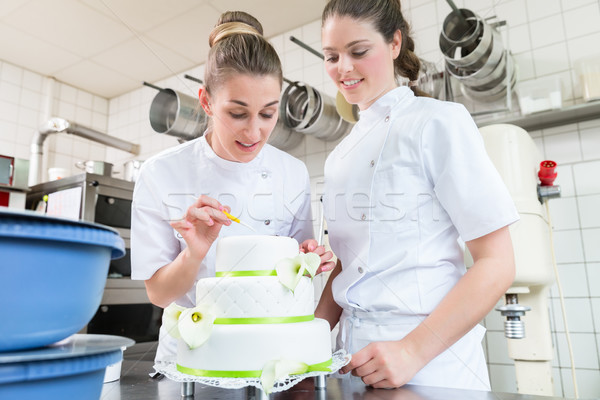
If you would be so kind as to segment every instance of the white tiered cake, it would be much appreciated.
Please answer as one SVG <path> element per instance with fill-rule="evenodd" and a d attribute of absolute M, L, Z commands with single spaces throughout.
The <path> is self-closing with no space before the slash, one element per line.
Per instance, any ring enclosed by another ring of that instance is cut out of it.
<path fill-rule="evenodd" d="M 325 320 L 314 318 L 314 292 L 310 277 L 302 277 L 293 292 L 281 283 L 275 270 L 276 264 L 282 259 L 296 257 L 299 253 L 298 243 L 294 238 L 273 236 L 236 236 L 223 238 L 217 243 L 216 266 L 216 277 L 202 279 L 197 282 L 196 307 L 209 312 L 216 317 L 208 340 L 192 350 L 184 340 L 179 339 L 177 355 L 177 370 L 190 375 L 210 377 L 259 377 L 266 363 L 275 360 L 290 360 L 305 363 L 318 369 L 326 367 L 332 359 L 329 325 Z"/>

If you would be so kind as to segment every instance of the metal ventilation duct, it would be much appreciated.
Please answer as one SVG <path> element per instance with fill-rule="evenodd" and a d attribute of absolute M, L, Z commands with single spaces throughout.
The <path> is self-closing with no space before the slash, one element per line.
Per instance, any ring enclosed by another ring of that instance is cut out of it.
<path fill-rule="evenodd" d="M 42 167 L 43 143 L 49 134 L 59 133 L 63 132 L 94 141 L 109 146 L 137 155 L 138 155 L 141 147 L 137 144 L 131 143 L 116 137 L 110 136 L 95 130 L 66 120 L 61 118 L 52 118 L 41 126 L 36 132 L 33 137 L 31 145 L 28 185 L 32 186 L 39 183 L 42 175 Z"/>

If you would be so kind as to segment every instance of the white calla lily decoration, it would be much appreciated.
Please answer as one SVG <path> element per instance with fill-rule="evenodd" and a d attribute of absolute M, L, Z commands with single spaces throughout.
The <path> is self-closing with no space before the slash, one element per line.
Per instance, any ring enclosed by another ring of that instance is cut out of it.
<path fill-rule="evenodd" d="M 292 374 L 302 374 L 307 372 L 309 368 L 308 364 L 301 362 L 289 360 L 272 360 L 267 362 L 263 368 L 260 379 L 264 391 L 267 395 L 270 394 L 276 381 Z"/>
<path fill-rule="evenodd" d="M 169 306 L 164 309 L 162 320 L 162 323 L 166 330 L 173 338 L 178 339 L 181 337 L 178 327 L 179 318 L 182 312 L 187 309 L 175 303 L 171 303 Z"/>
<path fill-rule="evenodd" d="M 304 273 L 301 262 L 297 257 L 292 258 L 285 258 L 279 261 L 276 266 L 277 277 L 282 284 L 293 292 L 295 288 L 298 284 L 300 280 Z"/>
<path fill-rule="evenodd" d="M 179 318 L 178 329 L 181 337 L 189 347 L 191 349 L 197 348 L 206 342 L 210 336 L 212 331 L 214 321 L 216 317 L 211 313 L 198 307 L 183 310 Z"/>
<path fill-rule="evenodd" d="M 276 270 L 279 280 L 282 284 L 293 292 L 300 281 L 301 277 L 307 272 L 310 274 L 311 278 L 315 276 L 316 272 L 320 265 L 321 261 L 320 256 L 315 253 L 299 253 L 298 255 L 292 258 L 285 258 L 279 261 L 276 265 Z"/>
<path fill-rule="evenodd" d="M 303 264 L 306 270 L 310 275 L 313 279 L 321 263 L 321 259 L 319 255 L 312 252 L 304 254 L 302 252 Z"/>

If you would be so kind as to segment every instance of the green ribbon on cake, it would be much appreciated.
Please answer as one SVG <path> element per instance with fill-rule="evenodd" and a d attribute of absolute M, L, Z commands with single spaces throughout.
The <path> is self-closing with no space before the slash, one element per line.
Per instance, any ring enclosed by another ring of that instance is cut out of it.
<path fill-rule="evenodd" d="M 245 270 L 243 271 L 220 271 L 216 272 L 215 277 L 242 277 L 265 276 L 277 276 L 277 270 Z"/>
<path fill-rule="evenodd" d="M 263 370 L 234 371 L 205 370 L 185 367 L 177 364 L 177 371 L 190 375 L 206 377 L 231 378 L 257 378 L 261 376 Z M 316 364 L 308 365 L 308 370 L 304 372 L 320 371 L 329 372 L 331 371 L 329 367 L 332 363 L 332 359 Z"/>
<path fill-rule="evenodd" d="M 272 324 L 293 323 L 310 321 L 314 320 L 314 314 L 309 315 L 300 316 L 282 317 L 263 317 L 241 318 L 216 318 L 213 323 L 218 324 Z"/>

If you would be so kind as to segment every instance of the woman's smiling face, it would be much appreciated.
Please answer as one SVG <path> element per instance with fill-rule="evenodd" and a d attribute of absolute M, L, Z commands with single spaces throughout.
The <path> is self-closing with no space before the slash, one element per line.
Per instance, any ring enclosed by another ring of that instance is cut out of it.
<path fill-rule="evenodd" d="M 211 95 L 206 94 L 206 100 L 203 106 L 208 115 L 212 117 L 212 129 L 206 140 L 218 156 L 229 161 L 248 162 L 256 157 L 269 138 L 278 118 L 278 111 L 281 88 L 278 78 L 273 76 L 257 76 L 245 74 L 238 75 L 234 74 L 215 89 Z"/>
<path fill-rule="evenodd" d="M 383 37 L 369 21 L 359 21 L 347 16 L 332 16 L 326 20 L 322 28 L 322 45 L 325 58 L 325 67 L 328 74 L 349 103 L 358 105 L 361 110 L 366 109 L 384 94 L 397 86 L 394 73 L 394 60 L 399 54 L 401 42 L 401 33 L 397 31 L 391 43 L 386 43 Z"/>

